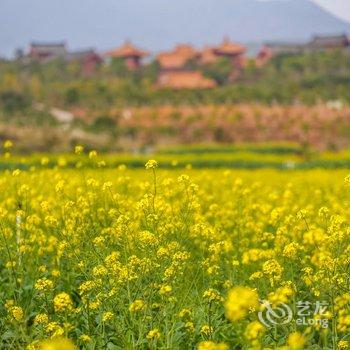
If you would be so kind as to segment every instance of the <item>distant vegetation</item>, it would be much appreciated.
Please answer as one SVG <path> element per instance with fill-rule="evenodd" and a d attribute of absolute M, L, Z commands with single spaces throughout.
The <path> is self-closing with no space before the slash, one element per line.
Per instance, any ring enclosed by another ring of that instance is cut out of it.
<path fill-rule="evenodd" d="M 0 140 L 13 139 L 21 151 L 68 151 L 75 143 L 82 143 L 89 147 L 101 150 L 112 151 L 123 149 L 136 150 L 161 144 L 182 144 L 211 143 L 228 144 L 246 142 L 257 143 L 271 141 L 292 141 L 304 147 L 334 150 L 350 147 L 350 91 L 350 56 L 340 52 L 297 55 L 276 56 L 263 67 L 257 67 L 251 60 L 234 83 L 228 81 L 229 68 L 226 60 L 222 60 L 215 64 L 196 68 L 219 83 L 219 87 L 208 90 L 184 90 L 176 91 L 157 88 L 155 83 L 159 68 L 154 62 L 136 71 L 122 70 L 119 61 L 101 65 L 95 75 L 88 77 L 81 77 L 79 66 L 75 63 L 65 63 L 57 60 L 41 65 L 34 63 L 24 66 L 16 62 L 0 62 Z M 74 121 L 62 128 L 49 110 L 53 107 L 69 111 L 75 115 Z"/>
<path fill-rule="evenodd" d="M 228 83 L 229 68 L 225 59 L 218 63 L 200 68 L 204 73 L 218 82 L 220 87 L 210 90 L 190 90 L 174 91 L 156 88 L 154 83 L 157 76 L 157 64 L 153 63 L 136 72 L 126 71 L 117 60 L 111 64 L 102 64 L 94 77 L 80 77 L 77 63 L 65 64 L 58 60 L 42 65 L 35 63 L 26 66 L 22 66 L 14 62 L 0 63 L 0 90 L 2 94 L 17 91 L 25 100 L 46 101 L 51 104 L 68 107 L 81 105 L 91 108 L 102 108 L 112 105 L 134 105 L 181 104 L 186 103 L 195 104 L 212 103 L 216 104 L 242 102 L 280 103 L 289 104 L 297 101 L 308 104 L 313 104 L 320 100 L 324 101 L 338 99 L 350 102 L 350 60 L 348 54 L 340 52 L 329 52 L 298 55 L 277 56 L 262 68 L 257 68 L 253 61 L 249 62 L 237 81 L 232 84 Z"/>
<path fill-rule="evenodd" d="M 111 168 L 115 169 L 119 167 L 136 168 L 143 168 L 148 158 L 152 157 L 156 158 L 164 169 L 198 169 L 209 168 L 256 169 L 267 168 L 284 170 L 321 168 L 338 169 L 350 167 L 350 150 L 345 150 L 337 153 L 325 152 L 320 152 L 291 143 L 282 143 L 244 144 L 218 146 L 208 145 L 200 145 L 188 147 L 179 146 L 154 149 L 145 149 L 137 154 L 122 152 L 118 154 L 96 154 L 95 150 L 88 154 L 95 156 L 81 155 L 75 155 L 71 153 L 59 154 L 40 153 L 27 157 L 15 154 L 8 158 L 1 159 L 0 170 L 10 170 L 19 169 L 23 170 L 49 168 L 83 168 L 87 169 L 104 168 Z"/>

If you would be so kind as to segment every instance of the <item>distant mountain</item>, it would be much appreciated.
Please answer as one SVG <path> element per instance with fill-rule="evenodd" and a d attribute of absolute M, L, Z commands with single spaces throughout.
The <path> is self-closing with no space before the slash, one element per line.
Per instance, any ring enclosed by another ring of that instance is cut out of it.
<path fill-rule="evenodd" d="M 15 47 L 26 46 L 30 40 L 56 41 L 64 39 L 74 48 L 93 46 L 104 49 L 118 45 L 127 37 L 144 47 L 154 50 L 167 48 L 178 42 L 188 42 L 200 45 L 220 41 L 225 34 L 240 42 L 253 42 L 285 40 L 292 41 L 306 40 L 314 34 L 323 34 L 350 33 L 350 24 L 340 19 L 309 0 L 273 0 L 269 1 L 247 0 L 80 0 L 1 0 L 0 23 L 0 54 L 12 52 Z"/>

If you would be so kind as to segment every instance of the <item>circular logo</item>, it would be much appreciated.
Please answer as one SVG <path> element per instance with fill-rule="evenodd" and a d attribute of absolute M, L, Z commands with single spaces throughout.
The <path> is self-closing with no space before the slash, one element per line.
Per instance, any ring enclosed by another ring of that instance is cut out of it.
<path fill-rule="evenodd" d="M 279 303 L 276 307 L 272 307 L 271 303 L 267 301 L 261 301 L 261 304 L 264 305 L 264 309 L 258 313 L 258 317 L 261 323 L 268 327 L 268 328 L 277 325 L 285 325 L 291 322 L 293 317 L 293 313 L 291 308 L 287 304 Z"/>

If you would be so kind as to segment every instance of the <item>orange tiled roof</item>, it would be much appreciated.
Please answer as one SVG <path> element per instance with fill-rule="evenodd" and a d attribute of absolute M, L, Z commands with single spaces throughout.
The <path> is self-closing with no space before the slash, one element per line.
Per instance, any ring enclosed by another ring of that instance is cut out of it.
<path fill-rule="evenodd" d="M 183 68 L 186 64 L 188 60 L 187 56 L 185 56 L 172 52 L 168 52 L 170 53 L 162 53 L 157 56 L 157 60 L 159 63 L 162 69 L 178 69 Z"/>
<path fill-rule="evenodd" d="M 218 56 L 215 53 L 215 52 L 214 48 L 209 47 L 205 47 L 200 54 L 200 62 L 203 64 L 210 64 L 214 63 L 218 60 Z"/>
<path fill-rule="evenodd" d="M 148 52 L 143 50 L 136 47 L 131 43 L 129 42 L 125 42 L 122 46 L 106 53 L 107 56 L 112 57 L 118 58 L 135 57 L 139 57 L 141 58 L 149 55 L 149 53 Z"/>
<path fill-rule="evenodd" d="M 170 72 L 161 74 L 158 80 L 158 85 L 161 87 L 167 87 L 175 89 L 192 89 L 199 88 L 203 89 L 208 88 L 212 88 L 217 85 L 215 81 L 211 79 L 205 77 L 199 72 L 194 71 L 188 72 Z"/>
<path fill-rule="evenodd" d="M 230 39 L 226 37 L 223 41 L 221 45 L 215 48 L 215 52 L 218 54 L 223 55 L 236 55 L 245 53 L 246 49 L 245 47 L 239 44 L 233 43 Z"/>
<path fill-rule="evenodd" d="M 198 57 L 199 54 L 197 50 L 190 45 L 184 44 L 178 44 L 172 51 L 160 53 L 157 57 L 157 59 L 160 65 L 163 69 L 176 69 L 183 68 L 188 61 Z"/>
<path fill-rule="evenodd" d="M 198 52 L 197 50 L 190 45 L 186 44 L 180 44 L 176 46 L 173 52 L 188 58 L 189 59 L 191 59 L 197 57 L 199 53 Z"/>

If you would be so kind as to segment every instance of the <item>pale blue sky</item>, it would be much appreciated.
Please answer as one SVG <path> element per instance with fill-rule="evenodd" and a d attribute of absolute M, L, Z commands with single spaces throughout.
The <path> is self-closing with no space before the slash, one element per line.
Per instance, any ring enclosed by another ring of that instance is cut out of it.
<path fill-rule="evenodd" d="M 331 11 L 340 17 L 349 21 L 350 21 L 350 0 L 313 0 L 317 3 L 321 5 L 325 8 Z"/>
<path fill-rule="evenodd" d="M 311 0 L 328 10 L 335 14 L 341 18 L 350 21 L 350 0 Z M 271 1 L 269 0 L 259 0 L 262 1 Z M 283 1 L 285 0 L 280 0 Z"/>
<path fill-rule="evenodd" d="M 212 44 L 218 42 L 225 35 L 229 35 L 237 41 L 247 43 L 259 43 L 267 41 L 305 41 L 317 34 L 329 34 L 350 33 L 350 0 L 187 0 L 21 0 L 0 0 L 0 56 L 9 56 L 17 47 L 26 48 L 31 41 L 66 41 L 71 49 L 83 48 L 92 46 L 100 50 L 106 50 L 121 43 L 127 38 L 141 46 L 153 50 L 166 49 L 179 42 L 188 42 L 198 45 Z M 320 5 L 327 10 L 320 9 Z M 349 22 L 339 20 L 338 17 Z"/>

